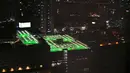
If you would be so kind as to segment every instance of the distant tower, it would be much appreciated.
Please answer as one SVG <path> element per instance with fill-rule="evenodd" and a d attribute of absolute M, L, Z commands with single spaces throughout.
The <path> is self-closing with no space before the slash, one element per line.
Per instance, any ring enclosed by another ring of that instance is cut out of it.
<path fill-rule="evenodd" d="M 42 32 L 45 32 L 44 28 L 45 29 L 44 23 L 45 25 L 45 21 L 44 14 L 45 16 L 44 11 L 44 1 L 41 1 L 41 14 L 40 15 L 41 19 L 40 28 Z"/>
<path fill-rule="evenodd" d="M 9 12 L 9 19 L 11 19 L 11 20 L 16 22 L 17 25 L 19 14 L 18 16 L 19 12 L 19 0 L 8 0 L 8 4 Z"/>
<path fill-rule="evenodd" d="M 54 26 L 52 20 L 53 22 L 52 13 L 52 0 L 44 0 L 42 1 L 41 2 L 41 31 L 45 34 L 53 34 L 53 28 Z"/>
<path fill-rule="evenodd" d="M 5 9 L 0 11 L 3 13 L 4 17 L 3 16 L 4 20 L 3 21 L 5 22 L 1 22 L 0 29 L 0 33 L 5 33 L 1 35 L 0 34 L 0 39 L 7 39 L 5 40 L 9 39 L 7 40 L 14 39 L 16 36 L 15 37 L 16 33 L 16 24 L 18 24 L 18 12 L 19 4 L 18 1 L 20 0 L 5 0 L 0 2 L 3 4 L 3 9 Z"/>
<path fill-rule="evenodd" d="M 9 19 L 8 17 L 9 23 L 11 26 L 7 25 L 11 28 L 7 31 L 11 31 L 12 38 L 13 36 L 15 39 L 16 35 L 16 27 L 19 21 L 19 0 L 8 0 L 8 4 L 9 12 Z"/>

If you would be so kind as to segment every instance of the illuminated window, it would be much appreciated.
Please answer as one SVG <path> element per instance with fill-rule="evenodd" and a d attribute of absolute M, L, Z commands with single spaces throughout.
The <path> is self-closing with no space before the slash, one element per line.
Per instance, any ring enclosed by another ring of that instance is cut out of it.
<path fill-rule="evenodd" d="M 67 54 L 64 54 L 64 56 L 67 56 Z"/>
<path fill-rule="evenodd" d="M 41 69 L 43 66 L 44 65 L 40 65 Z"/>
<path fill-rule="evenodd" d="M 59 14 L 59 9 L 57 9 L 57 14 Z"/>
<path fill-rule="evenodd" d="M 53 68 L 56 64 L 57 63 L 52 63 L 51 65 Z"/>
<path fill-rule="evenodd" d="M 65 50 L 64 49 L 64 53 L 67 53 L 69 51 Z"/>
<path fill-rule="evenodd" d="M 109 21 L 109 20 L 107 20 L 106 22 L 108 25 Z"/>
<path fill-rule="evenodd" d="M 129 10 L 126 10 L 126 12 L 129 12 Z"/>
<path fill-rule="evenodd" d="M 58 62 L 57 65 L 61 65 L 62 64 Z"/>
<path fill-rule="evenodd" d="M 65 71 L 68 72 L 68 70 Z"/>
<path fill-rule="evenodd" d="M 67 59 L 69 57 L 64 57 L 64 59 Z"/>
<path fill-rule="evenodd" d="M 68 62 L 63 62 L 66 63 Z"/>
<path fill-rule="evenodd" d="M 108 43 L 108 45 L 111 45 L 111 43 Z"/>
<path fill-rule="evenodd" d="M 43 20 L 43 19 L 44 18 L 40 19 Z"/>
<path fill-rule="evenodd" d="M 22 2 L 19 3 L 22 4 Z"/>
<path fill-rule="evenodd" d="M 21 11 L 21 16 L 23 16 L 23 13 Z"/>
<path fill-rule="evenodd" d="M 48 18 L 49 19 L 50 19 L 49 15 Z"/>
<path fill-rule="evenodd" d="M 92 22 L 92 24 L 96 24 L 96 22 Z"/>
<path fill-rule="evenodd" d="M 68 69 L 68 67 L 65 68 Z"/>
<path fill-rule="evenodd" d="M 70 16 L 75 16 L 75 14 L 70 14 Z"/>
<path fill-rule="evenodd" d="M 65 0 L 68 2 L 69 2 L 69 0 Z"/>

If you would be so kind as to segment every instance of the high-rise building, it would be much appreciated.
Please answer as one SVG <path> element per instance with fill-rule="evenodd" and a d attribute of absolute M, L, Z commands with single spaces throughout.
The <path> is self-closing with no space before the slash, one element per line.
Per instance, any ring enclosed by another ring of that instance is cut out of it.
<path fill-rule="evenodd" d="M 120 4 L 120 7 L 126 8 L 130 8 L 130 1 L 128 0 L 119 0 Z"/>
<path fill-rule="evenodd" d="M 0 6 L 1 4 L 0 9 L 2 9 L 0 13 L 0 33 L 5 33 L 3 34 L 0 35 L 0 39 L 5 39 L 5 40 L 9 39 L 13 39 L 15 37 L 16 33 L 16 24 L 18 24 L 18 9 L 19 5 L 18 4 L 18 0 L 5 0 L 0 2 L 1 3 Z"/>
<path fill-rule="evenodd" d="M 54 29 L 53 28 L 54 26 L 52 16 L 53 18 L 52 13 L 52 0 L 43 0 L 41 3 L 41 22 L 40 26 L 41 24 L 41 29 L 43 33 L 48 34 L 53 34 Z"/>
<path fill-rule="evenodd" d="M 19 20 L 24 21 L 31 21 L 32 23 L 32 28 L 36 29 L 40 29 L 42 32 L 46 34 L 47 33 L 52 33 L 53 31 L 52 14 L 51 16 L 51 0 L 27 0 L 29 1 L 25 0 L 20 0 L 20 17 L 21 19 Z"/>
<path fill-rule="evenodd" d="M 1 44 L 0 42 L 0 49 L 1 47 L 0 52 L 1 52 L 0 55 L 1 59 L 0 60 L 1 63 L 0 70 L 1 73 L 4 72 L 11 73 L 9 72 L 28 73 L 32 73 L 30 72 L 37 73 L 43 73 L 45 72 L 40 72 L 38 71 L 43 71 L 50 70 L 51 64 L 51 60 L 50 49 L 49 45 L 45 42 L 45 40 L 38 38 L 34 37 L 29 31 L 25 30 L 20 31 L 20 29 L 17 33 L 18 39 L 20 40 L 18 40 L 14 42 L 14 41 L 11 43 L 5 42 L 7 43 Z M 47 49 L 42 49 L 45 48 Z M 47 57 L 49 58 L 46 58 Z"/>
<path fill-rule="evenodd" d="M 67 26 L 71 27 L 75 27 L 82 26 L 86 25 L 91 28 L 91 26 L 99 28 L 102 27 L 104 27 L 105 23 L 105 22 L 109 17 L 110 6 L 111 7 L 115 7 L 113 3 L 114 3 L 114 1 L 104 0 L 106 1 L 102 0 L 53 0 L 52 5 L 53 10 L 52 11 L 54 21 L 53 19 L 53 21 L 55 26 L 53 27 L 58 28 L 58 27 L 62 28 Z"/>
<path fill-rule="evenodd" d="M 52 67 L 55 69 L 51 71 L 53 72 L 51 73 L 75 73 L 73 72 L 79 73 L 83 72 L 87 72 L 90 70 L 88 70 L 90 66 L 88 61 L 89 54 L 91 53 L 90 50 L 90 48 L 86 45 L 77 40 L 76 40 L 70 36 L 68 35 L 47 35 L 49 36 L 45 36 L 44 38 L 49 45 L 50 45 L 51 49 L 50 49 L 52 57 Z"/>
<path fill-rule="evenodd" d="M 27 0 L 29 1 L 25 0 L 19 0 L 20 7 L 19 10 L 20 11 L 19 18 L 20 18 L 19 21 L 22 22 L 31 22 L 32 26 L 31 26 L 33 30 L 36 29 L 38 29 L 40 26 L 40 10 L 41 10 L 40 6 L 41 0 Z"/>
<path fill-rule="evenodd" d="M 53 10 L 52 10 L 54 17 L 54 24 L 56 28 L 58 27 L 73 26 L 80 26 L 84 24 L 86 21 L 87 23 L 87 19 L 89 12 L 93 11 L 97 8 L 95 6 L 93 3 L 93 1 L 89 0 L 85 1 L 81 0 L 83 1 L 71 0 L 52 0 L 53 2 Z M 94 7 L 95 7 L 95 8 L 89 8 L 90 4 Z"/>
<path fill-rule="evenodd" d="M 117 22 L 121 20 L 124 14 L 123 11 L 122 7 L 121 9 L 120 6 L 121 4 L 119 0 L 81 0 L 83 1 L 79 0 L 52 0 L 52 9 L 53 21 L 55 26 L 53 27 L 58 28 L 62 28 L 68 26 L 70 27 L 81 26 L 85 25 L 88 26 L 88 30 L 90 28 L 96 27 L 94 28 L 105 28 L 106 26 L 106 21 L 110 20 L 110 24 L 113 24 L 113 22 L 115 26 L 119 26 L 121 25 L 116 25 Z M 96 17 L 90 17 L 90 15 L 99 15 Z M 127 6 L 128 8 L 128 5 Z M 128 13 L 128 10 L 127 11 Z"/>

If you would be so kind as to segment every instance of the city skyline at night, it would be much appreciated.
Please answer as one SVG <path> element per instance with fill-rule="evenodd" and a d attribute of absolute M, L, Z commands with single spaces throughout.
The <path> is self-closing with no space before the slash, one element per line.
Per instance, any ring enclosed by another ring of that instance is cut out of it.
<path fill-rule="evenodd" d="M 125 46 L 129 46 L 129 41 L 130 41 L 129 35 L 130 11 L 130 0 L 1 0 L 0 3 L 0 58 L 0 73 L 7 73 L 11 72 L 22 73 L 122 73 L 126 72 L 126 60 L 129 64 L 127 53 L 129 53 L 129 47 L 128 48 Z"/>

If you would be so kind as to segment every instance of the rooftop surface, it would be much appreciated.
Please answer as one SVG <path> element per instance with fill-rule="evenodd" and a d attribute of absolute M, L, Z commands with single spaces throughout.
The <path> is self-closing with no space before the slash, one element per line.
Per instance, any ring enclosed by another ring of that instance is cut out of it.
<path fill-rule="evenodd" d="M 37 39 L 27 31 L 25 30 L 23 31 L 18 31 L 17 34 L 18 38 L 21 40 L 24 45 L 31 45 L 38 44 L 39 43 Z"/>
<path fill-rule="evenodd" d="M 89 49 L 89 47 L 85 44 L 79 41 L 74 39 L 74 38 L 70 36 L 65 34 L 66 35 L 49 35 L 43 36 L 43 38 L 47 43 L 50 47 L 50 49 L 51 47 L 50 52 L 56 52 L 63 51 L 63 49 L 68 49 L 68 51 L 77 50 L 82 50 Z M 21 40 L 24 45 L 34 45 L 39 43 L 39 41 L 31 34 L 27 31 L 25 30 L 21 31 L 18 31 L 17 34 L 18 38 Z"/>
<path fill-rule="evenodd" d="M 89 49 L 89 47 L 85 44 L 77 40 L 76 40 L 72 37 L 68 35 L 48 35 L 43 37 L 50 46 L 51 50 L 49 51 L 54 52 L 63 51 L 63 49 L 68 49 L 68 51 L 75 50 L 80 50 Z"/>

